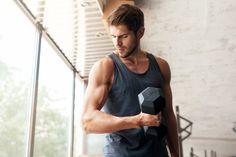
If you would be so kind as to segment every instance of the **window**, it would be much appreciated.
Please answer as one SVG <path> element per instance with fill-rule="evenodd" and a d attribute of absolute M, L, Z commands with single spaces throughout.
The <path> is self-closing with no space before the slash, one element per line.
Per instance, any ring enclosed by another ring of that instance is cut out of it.
<path fill-rule="evenodd" d="M 34 57 L 35 47 L 34 43 L 35 35 L 35 28 L 16 6 L 13 1 L 0 1 L 0 17 L 1 21 L 0 32 L 0 136 L 0 156 L 5 157 L 14 156 L 21 157 L 25 156 L 26 142 L 28 115 L 28 111 L 30 103 L 30 93 L 33 67 L 34 65 Z"/>
<path fill-rule="evenodd" d="M 38 98 L 37 113 L 35 135 L 35 140 L 34 157 L 50 156 L 51 157 L 63 157 L 67 156 L 68 149 L 69 129 L 69 124 L 71 112 L 72 103 L 73 87 L 73 72 L 66 65 L 62 60 L 54 51 L 48 43 L 44 39 L 42 40 L 41 59 L 39 73 L 39 87 Z"/>

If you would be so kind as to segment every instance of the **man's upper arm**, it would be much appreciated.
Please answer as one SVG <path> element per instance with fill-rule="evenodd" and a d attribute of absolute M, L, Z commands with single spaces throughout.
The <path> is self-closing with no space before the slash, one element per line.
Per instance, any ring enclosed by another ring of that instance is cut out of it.
<path fill-rule="evenodd" d="M 167 139 L 169 148 L 171 155 L 171 156 L 175 156 L 178 157 L 178 143 L 177 126 L 176 119 L 174 113 L 172 105 L 172 95 L 171 88 L 170 84 L 171 76 L 170 68 L 168 64 L 165 60 L 161 59 L 157 59 L 160 66 L 161 71 L 164 79 L 164 82 L 162 87 L 163 91 L 166 101 L 166 108 L 164 111 L 164 116 L 167 121 L 168 128 L 167 135 Z"/>
<path fill-rule="evenodd" d="M 88 87 L 87 87 L 85 95 L 85 107 L 88 108 L 96 109 L 100 110 L 102 108 L 107 96 L 112 81 L 113 73 L 114 66 L 112 60 L 109 58 L 105 58 L 95 63 L 95 64 L 92 68 L 89 75 Z"/>
<path fill-rule="evenodd" d="M 162 88 L 166 101 L 166 111 L 169 112 L 173 112 L 172 103 L 172 94 L 170 85 L 171 77 L 171 73 L 169 65 L 164 59 L 158 58 L 157 57 L 157 61 L 161 71 L 163 77 L 163 81 Z"/>

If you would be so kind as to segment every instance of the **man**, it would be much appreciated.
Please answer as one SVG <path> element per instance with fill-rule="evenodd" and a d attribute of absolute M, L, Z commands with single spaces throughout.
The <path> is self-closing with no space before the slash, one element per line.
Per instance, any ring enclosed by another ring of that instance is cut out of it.
<path fill-rule="evenodd" d="M 104 148 L 104 157 L 164 157 L 168 156 L 166 145 L 166 140 L 168 145 L 170 153 L 172 157 L 178 157 L 177 130 L 175 117 L 172 106 L 172 96 L 170 84 L 171 75 L 168 63 L 163 59 L 156 57 L 149 53 L 142 50 L 140 46 L 140 40 L 144 34 L 144 17 L 143 13 L 139 8 L 127 4 L 123 4 L 110 14 L 108 18 L 108 23 L 113 43 L 115 47 L 115 51 L 108 56 L 97 62 L 90 71 L 88 86 L 85 95 L 85 99 L 81 122 L 83 130 L 87 133 L 108 133 L 106 140 L 106 144 Z M 147 87 L 157 87 L 162 89 L 166 101 L 165 108 L 161 113 L 154 115 L 143 113 L 141 111 L 137 95 Z M 167 127 L 166 136 L 155 136 L 148 139 L 142 126 L 155 126 L 157 128 L 165 124 Z"/>

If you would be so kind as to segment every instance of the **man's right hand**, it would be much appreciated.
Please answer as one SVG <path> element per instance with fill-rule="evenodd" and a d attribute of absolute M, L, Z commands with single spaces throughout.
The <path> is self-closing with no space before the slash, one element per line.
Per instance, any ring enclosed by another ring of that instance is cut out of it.
<path fill-rule="evenodd" d="M 162 118 L 161 112 L 155 115 L 148 114 L 144 113 L 141 112 L 138 116 L 139 116 L 139 122 L 140 126 L 160 126 L 161 122 L 161 116 Z"/>

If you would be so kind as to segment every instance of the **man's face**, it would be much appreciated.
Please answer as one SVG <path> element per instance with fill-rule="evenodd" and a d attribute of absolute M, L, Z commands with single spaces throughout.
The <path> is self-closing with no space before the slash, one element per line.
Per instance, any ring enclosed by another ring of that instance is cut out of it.
<path fill-rule="evenodd" d="M 113 43 L 115 47 L 116 51 L 119 55 L 120 57 L 125 58 L 129 56 L 134 53 L 138 46 L 139 42 L 139 41 L 135 35 L 134 32 L 129 30 L 125 25 L 121 25 L 115 26 L 111 25 L 113 26 L 110 26 L 110 31 Z"/>

